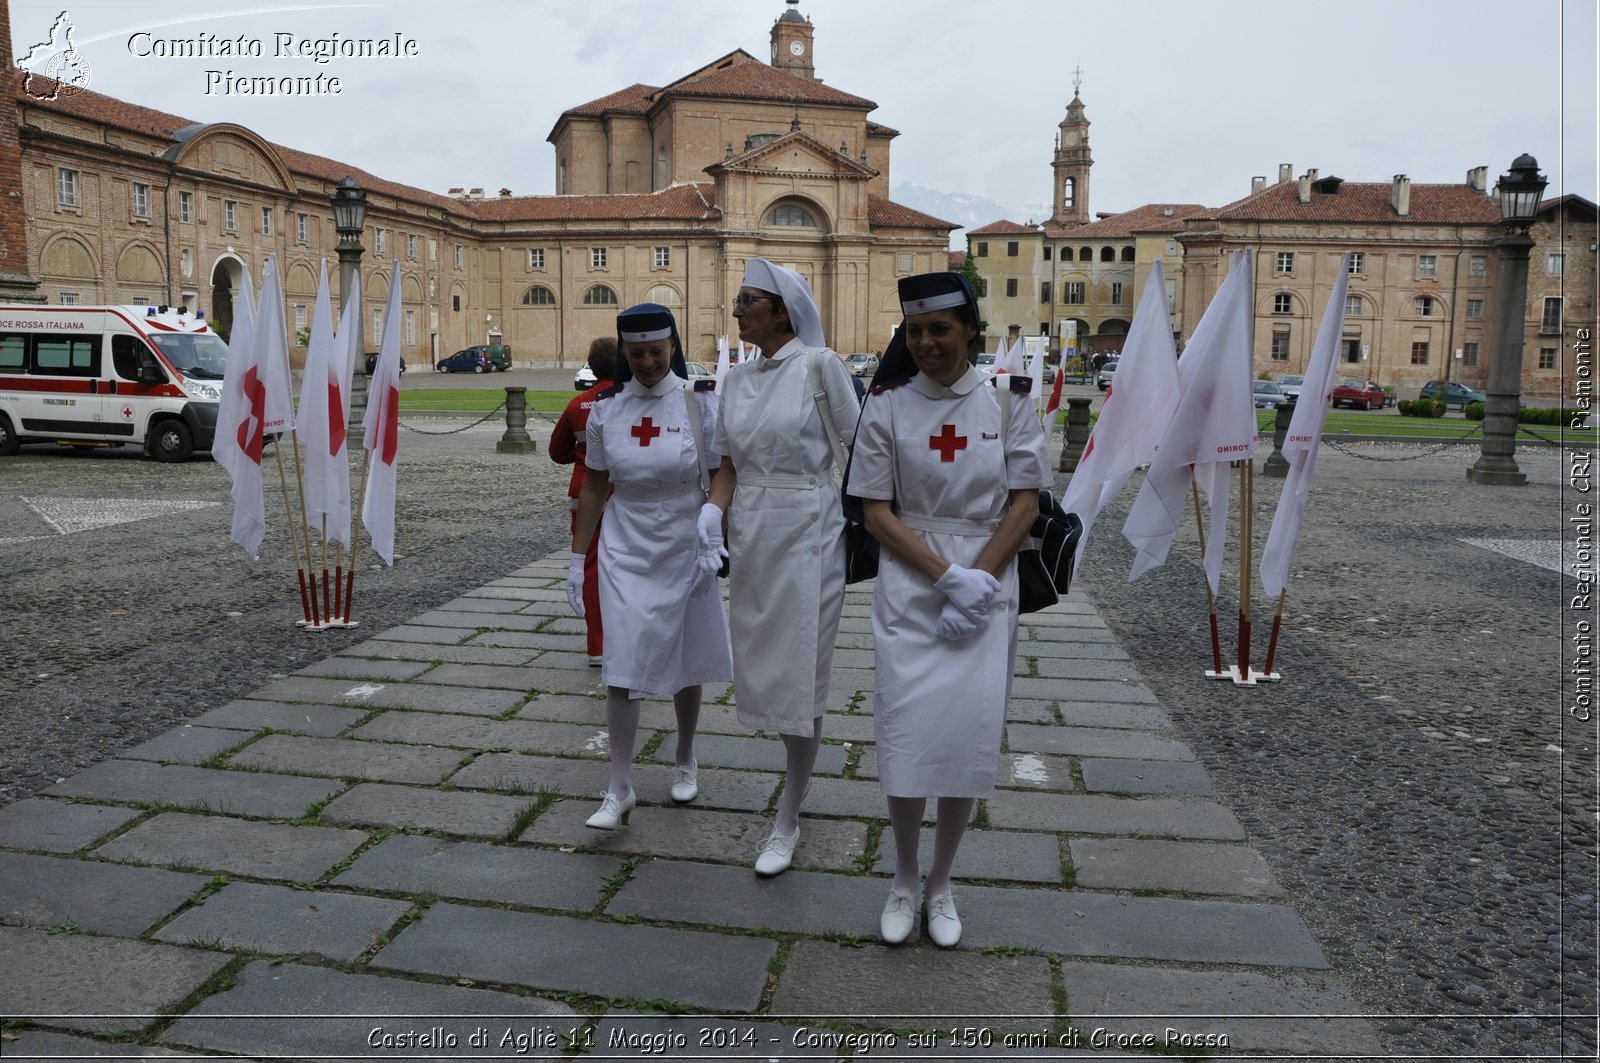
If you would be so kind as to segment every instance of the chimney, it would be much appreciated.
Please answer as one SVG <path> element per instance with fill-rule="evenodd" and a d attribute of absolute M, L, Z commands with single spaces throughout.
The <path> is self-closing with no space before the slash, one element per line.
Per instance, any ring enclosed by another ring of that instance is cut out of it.
<path fill-rule="evenodd" d="M 467 194 L 467 199 L 483 199 L 484 189 L 480 187 L 470 189 Z"/>
<path fill-rule="evenodd" d="M 1253 176 L 1251 180 L 1251 194 L 1253 195 L 1262 191 L 1265 187 L 1266 180 L 1265 176 Z"/>
<path fill-rule="evenodd" d="M 1309 170 L 1298 179 L 1297 202 L 1302 204 L 1309 203 L 1311 196 L 1311 184 L 1315 180 L 1316 170 Z"/>
<path fill-rule="evenodd" d="M 1488 184 L 1488 166 L 1479 166 L 1467 171 L 1467 184 L 1474 189 L 1481 192 L 1487 192 Z"/>
<path fill-rule="evenodd" d="M 499 195 L 502 197 L 510 197 L 512 194 L 512 189 L 503 187 L 499 191 Z"/>
<path fill-rule="evenodd" d="M 1283 183 L 1292 179 L 1292 163 L 1281 163 L 1278 169 L 1278 183 Z"/>
<path fill-rule="evenodd" d="M 448 195 L 453 198 L 464 198 L 465 192 L 464 188 L 458 187 L 453 187 L 448 190 Z"/>
<path fill-rule="evenodd" d="M 1392 192 L 1392 204 L 1395 211 L 1398 216 L 1404 217 L 1409 215 L 1410 188 L 1411 184 L 1409 177 L 1403 174 L 1398 174 L 1393 177 Z"/>

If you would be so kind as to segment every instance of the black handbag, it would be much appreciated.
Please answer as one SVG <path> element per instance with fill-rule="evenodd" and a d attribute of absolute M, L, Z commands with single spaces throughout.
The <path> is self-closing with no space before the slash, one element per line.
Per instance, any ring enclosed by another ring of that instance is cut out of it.
<path fill-rule="evenodd" d="M 1019 591 L 1018 613 L 1036 612 L 1058 603 L 1059 597 L 1069 592 L 1075 556 L 1082 533 L 1082 522 L 1076 514 L 1065 512 L 1050 490 L 1044 488 L 1039 495 L 1039 515 L 1030 529 L 1029 537 L 1017 556 Z"/>
<path fill-rule="evenodd" d="M 852 584 L 876 578 L 879 569 L 880 545 L 866 528 L 863 501 L 848 494 L 849 475 L 854 452 L 847 456 L 837 430 L 815 360 L 807 364 L 813 396 L 833 450 L 836 463 L 842 471 L 841 507 L 845 522 L 843 534 L 846 569 L 845 582 Z M 814 358 L 820 356 L 813 352 L 809 357 Z"/>

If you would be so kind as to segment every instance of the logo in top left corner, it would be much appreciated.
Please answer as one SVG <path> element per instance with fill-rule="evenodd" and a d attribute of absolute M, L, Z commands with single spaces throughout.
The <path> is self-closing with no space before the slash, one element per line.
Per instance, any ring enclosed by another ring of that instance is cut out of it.
<path fill-rule="evenodd" d="M 23 71 L 23 90 L 30 97 L 40 100 L 61 100 L 86 90 L 90 80 L 90 66 L 83 54 L 76 49 L 73 38 L 74 26 L 69 12 L 63 10 L 53 23 L 47 40 L 33 45 L 27 54 L 16 59 L 16 66 Z"/>

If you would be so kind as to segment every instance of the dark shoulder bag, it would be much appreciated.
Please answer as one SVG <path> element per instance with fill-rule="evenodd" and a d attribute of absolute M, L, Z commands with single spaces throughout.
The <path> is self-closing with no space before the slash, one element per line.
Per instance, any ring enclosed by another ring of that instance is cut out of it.
<path fill-rule="evenodd" d="M 1039 514 L 1017 555 L 1019 594 L 1018 613 L 1037 612 L 1055 604 L 1069 591 L 1075 554 L 1082 531 L 1082 524 L 1076 514 L 1065 513 L 1049 488 L 1039 491 Z M 1009 424 L 1011 393 L 997 388 L 1002 418 L 1001 433 L 1003 462 L 1005 458 Z"/>
<path fill-rule="evenodd" d="M 868 531 L 865 524 L 863 502 L 847 493 L 853 452 L 847 456 L 835 424 L 815 359 L 819 354 L 811 352 L 808 367 L 813 395 L 834 455 L 834 459 L 842 474 L 841 507 L 845 522 L 844 537 L 847 585 L 875 578 L 879 567 L 880 544 Z"/>

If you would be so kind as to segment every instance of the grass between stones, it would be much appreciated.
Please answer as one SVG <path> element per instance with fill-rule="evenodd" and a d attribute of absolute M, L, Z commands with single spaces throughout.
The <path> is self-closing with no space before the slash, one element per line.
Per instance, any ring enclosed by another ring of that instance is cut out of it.
<path fill-rule="evenodd" d="M 156 1044 L 165 1032 L 183 1015 L 211 996 L 228 991 L 235 987 L 238 974 L 253 958 L 249 955 L 233 955 L 227 963 L 185 997 L 171 1006 L 164 1014 L 164 1018 L 155 1023 L 142 1039 L 147 1043 Z M 135 1037 L 128 1037 L 128 1042 L 134 1041 Z"/>
<path fill-rule="evenodd" d="M 558 790 L 548 787 L 540 787 L 537 791 L 537 799 L 519 808 L 510 827 L 500 840 L 507 844 L 515 842 L 522 833 L 527 830 L 534 820 L 551 806 L 559 796 Z"/>
<path fill-rule="evenodd" d="M 1087 794 L 1087 789 L 1080 760 L 1081 759 L 1074 757 L 1069 759 L 1069 773 L 1074 785 L 1074 793 Z"/>

